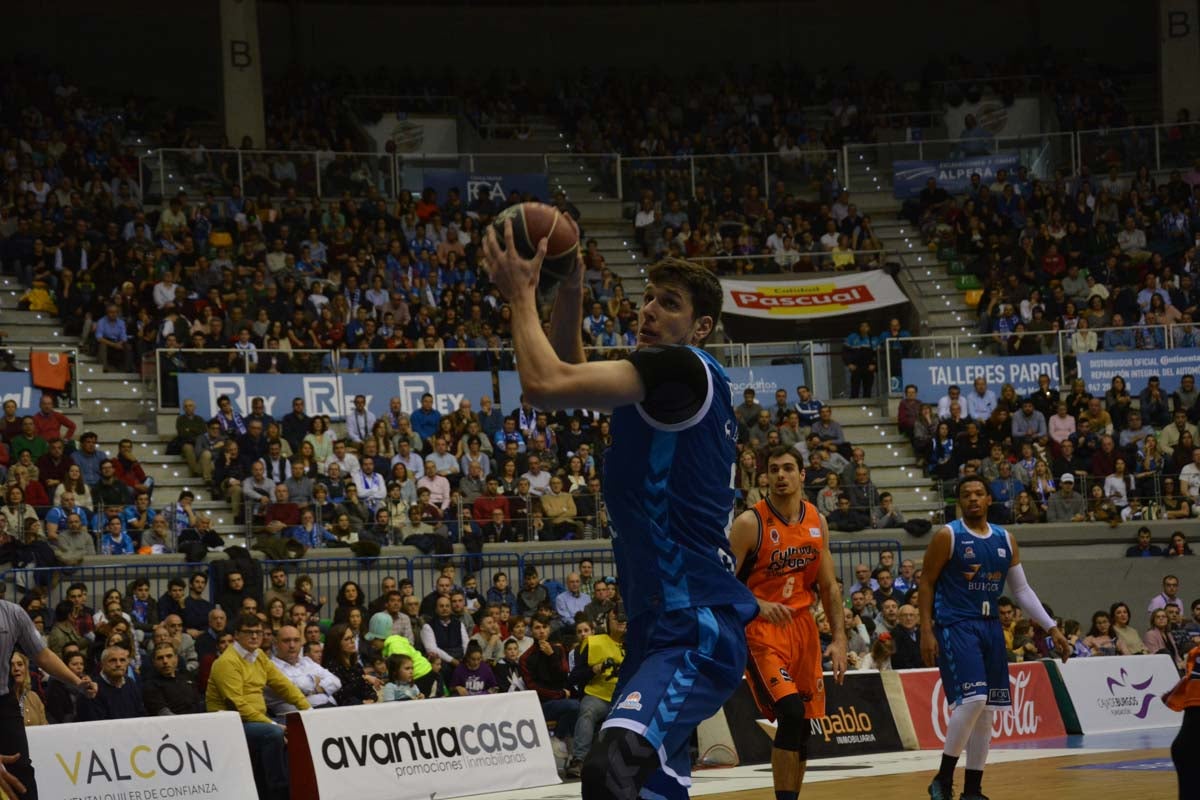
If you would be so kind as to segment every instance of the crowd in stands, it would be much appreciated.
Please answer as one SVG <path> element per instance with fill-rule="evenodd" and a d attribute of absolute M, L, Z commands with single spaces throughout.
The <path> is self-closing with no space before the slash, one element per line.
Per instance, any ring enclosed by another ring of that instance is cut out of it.
<path fill-rule="evenodd" d="M 1021 398 L 1011 386 L 992 387 L 980 378 L 972 387 L 952 387 L 937 404 L 922 404 L 909 386 L 897 420 L 934 477 L 946 481 L 975 470 L 992 481 L 997 520 L 1024 522 L 1097 520 L 1188 519 L 1196 513 L 1200 489 L 1196 423 L 1200 416 L 1194 375 L 1183 376 L 1176 392 L 1163 389 L 1159 377 L 1140 378 L 1136 387 L 1115 376 L 1106 392 L 1093 396 L 1077 376 L 1076 356 L 1086 353 L 1196 347 L 1194 317 L 1200 304 L 1200 291 L 1194 284 L 1195 238 L 1200 229 L 1200 169 L 1155 180 L 1144 167 L 1133 177 L 1123 177 L 1115 164 L 1101 180 L 1087 174 L 1044 182 L 999 170 L 990 182 L 973 174 L 967 194 L 954 198 L 932 180 L 908 213 L 953 271 L 978 280 L 978 331 L 997 356 L 1062 352 L 1067 373 L 1060 388 L 1044 374 L 1037 390 Z"/>
<path fill-rule="evenodd" d="M 555 754 L 567 777 L 576 777 L 600 722 L 608 712 L 624 655 L 625 612 L 616 578 L 598 574 L 591 559 L 580 560 L 560 583 L 527 566 L 517 586 L 504 571 L 494 571 L 483 588 L 484 573 L 460 575 L 453 559 L 446 559 L 430 594 L 420 596 L 408 578 L 382 577 L 376 593 L 348 579 L 332 600 L 314 593 L 313 577 L 274 563 L 264 576 L 260 566 L 237 557 L 170 578 L 157 599 L 147 578 L 133 576 L 124 587 L 105 587 L 96 610 L 90 601 L 103 587 L 71 582 L 56 604 L 39 588 L 20 598 L 46 643 L 77 675 L 96 675 L 100 692 L 90 700 L 31 669 L 24 653 L 13 655 L 13 679 L 27 726 L 233 709 L 241 715 L 251 750 L 273 787 L 288 785 L 282 725 L 292 710 L 535 690 L 553 734 Z M 843 607 L 851 669 L 901 670 L 921 668 L 918 597 L 921 570 L 912 560 L 882 549 L 875 564 L 855 563 Z M 1181 670 L 1185 654 L 1200 641 L 1200 597 L 1185 612 L 1180 578 L 1172 573 L 1142 611 L 1120 601 L 1092 614 L 1086 630 L 1078 619 L 1055 617 L 1078 658 L 1166 653 Z M 1010 662 L 1051 657 L 1051 639 L 1004 597 L 997 606 Z M 832 640 L 826 608 L 813 608 L 824 650 Z M 265 787 L 259 797 L 276 797 Z"/>

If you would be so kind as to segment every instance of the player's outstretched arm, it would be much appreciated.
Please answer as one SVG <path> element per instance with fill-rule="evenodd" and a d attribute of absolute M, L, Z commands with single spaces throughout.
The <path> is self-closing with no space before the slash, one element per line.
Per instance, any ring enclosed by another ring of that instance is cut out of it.
<path fill-rule="evenodd" d="M 941 572 L 951 558 L 953 537 L 949 527 L 943 527 L 935 532 L 924 555 L 918 600 L 920 617 L 920 643 L 922 659 L 927 667 L 937 666 L 938 648 L 933 628 L 933 606 L 935 587 Z"/>
<path fill-rule="evenodd" d="M 539 243 L 537 254 L 531 259 L 522 258 L 516 250 L 510 221 L 505 222 L 505 247 L 501 248 L 494 228 L 489 228 L 484 245 L 489 275 L 509 302 L 513 312 L 512 331 L 522 389 L 532 404 L 542 408 L 559 408 L 582 407 L 598 410 L 607 410 L 643 401 L 645 388 L 636 368 L 626 360 L 572 364 L 563 362 L 545 335 L 538 316 L 536 293 L 538 278 L 546 250 L 545 240 Z"/>
<path fill-rule="evenodd" d="M 1069 659 L 1072 649 L 1070 643 L 1055 623 L 1054 619 L 1049 615 L 1027 579 L 1020 561 L 1019 549 L 1015 539 L 1010 533 L 1008 538 L 1012 554 L 1007 580 L 1015 602 L 1029 618 L 1048 632 L 1060 657 L 1064 663 Z"/>
<path fill-rule="evenodd" d="M 583 296 L 583 279 L 585 268 L 581 252 L 578 257 L 575 271 L 559 285 L 551 313 L 550 328 L 550 340 L 557 357 L 568 363 L 582 363 L 586 361 L 582 334 L 583 314 L 582 306 Z"/>
<path fill-rule="evenodd" d="M 824 544 L 817 579 L 822 605 L 831 629 L 832 640 L 827 649 L 826 653 L 830 659 L 835 681 L 842 685 L 847 665 L 847 641 L 843 611 L 843 599 L 837 584 L 832 555 L 829 546 L 829 532 L 827 522 L 824 515 L 819 515 Z"/>

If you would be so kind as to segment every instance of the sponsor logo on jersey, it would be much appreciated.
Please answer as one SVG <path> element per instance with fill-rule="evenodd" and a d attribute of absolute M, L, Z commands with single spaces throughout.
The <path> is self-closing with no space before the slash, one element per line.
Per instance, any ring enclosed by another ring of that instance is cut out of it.
<path fill-rule="evenodd" d="M 808 565 L 815 562 L 819 556 L 819 551 L 811 545 L 804 545 L 799 547 L 791 546 L 783 550 L 773 550 L 767 567 L 768 573 L 774 575 L 779 575 L 787 572 L 803 570 Z"/>
<path fill-rule="evenodd" d="M 998 548 L 998 555 L 1001 557 L 1007 557 L 1006 550 L 1003 548 Z"/>
<path fill-rule="evenodd" d="M 780 668 L 779 673 L 783 680 L 787 682 L 794 682 L 788 671 L 784 668 Z"/>
<path fill-rule="evenodd" d="M 635 691 L 630 693 L 618 704 L 617 708 L 623 710 L 641 711 L 642 709 L 640 692 Z"/>
<path fill-rule="evenodd" d="M 810 537 L 815 538 L 819 538 L 821 535 L 821 529 L 818 527 L 814 528 L 809 528 L 809 533 Z"/>
<path fill-rule="evenodd" d="M 773 544 L 780 544 L 780 535 L 778 529 L 772 527 L 769 532 L 770 537 Z"/>
<path fill-rule="evenodd" d="M 963 556 L 966 559 L 974 559 L 976 556 L 974 551 L 972 545 L 969 544 L 965 546 Z"/>

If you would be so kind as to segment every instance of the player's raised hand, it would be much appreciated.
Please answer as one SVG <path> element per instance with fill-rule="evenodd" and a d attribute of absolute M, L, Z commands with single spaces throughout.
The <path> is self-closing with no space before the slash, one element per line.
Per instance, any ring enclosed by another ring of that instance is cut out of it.
<path fill-rule="evenodd" d="M 1063 663 L 1067 662 L 1072 653 L 1073 648 L 1069 641 L 1059 628 L 1055 627 L 1049 632 L 1055 648 Z"/>
<path fill-rule="evenodd" d="M 532 259 L 522 258 L 515 244 L 511 218 L 504 221 L 504 242 L 502 248 L 494 227 L 489 227 L 484 243 L 486 269 L 492 281 L 500 290 L 503 296 L 510 301 L 526 296 L 535 297 L 542 263 L 547 251 L 548 243 L 544 238 L 538 244 L 537 252 Z"/>
<path fill-rule="evenodd" d="M 790 623 L 793 615 L 790 607 L 784 604 L 759 599 L 758 602 L 760 616 L 772 624 L 781 625 L 785 625 Z"/>
<path fill-rule="evenodd" d="M 938 645 L 935 637 L 931 629 L 928 630 L 922 629 L 920 636 L 920 647 L 923 664 L 927 667 L 936 667 L 939 653 Z"/>

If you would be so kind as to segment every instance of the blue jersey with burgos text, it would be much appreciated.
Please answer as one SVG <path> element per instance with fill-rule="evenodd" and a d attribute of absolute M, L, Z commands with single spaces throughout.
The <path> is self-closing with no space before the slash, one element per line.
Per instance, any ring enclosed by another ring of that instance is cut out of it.
<path fill-rule="evenodd" d="M 938 624 L 944 626 L 965 620 L 994 619 L 998 617 L 998 604 L 1012 559 L 1011 543 L 1007 530 L 989 523 L 989 534 L 984 538 L 969 531 L 962 520 L 954 520 L 948 526 L 953 536 L 952 553 L 935 584 L 934 617 Z"/>
<path fill-rule="evenodd" d="M 611 428 L 613 446 L 604 454 L 604 498 L 613 529 L 613 547 L 624 602 L 631 617 L 647 611 L 661 612 L 696 607 L 729 605 L 748 606 L 747 619 L 755 612 L 756 600 L 734 574 L 734 561 L 727 535 L 734 515 L 734 471 L 737 431 L 728 378 L 717 361 L 698 348 L 687 348 L 704 360 L 709 380 L 704 403 L 692 418 L 671 426 L 655 421 L 637 404 L 614 409 Z"/>

